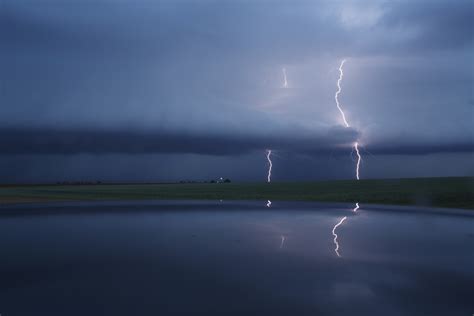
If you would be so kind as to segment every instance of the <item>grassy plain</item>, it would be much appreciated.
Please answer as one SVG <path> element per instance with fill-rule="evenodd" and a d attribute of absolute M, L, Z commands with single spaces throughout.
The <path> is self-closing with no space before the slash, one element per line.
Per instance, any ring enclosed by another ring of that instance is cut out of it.
<path fill-rule="evenodd" d="M 354 202 L 378 204 L 409 205 L 416 205 L 474 209 L 474 177 L 447 177 L 445 178 L 420 178 L 412 179 L 354 180 L 307 182 L 242 183 L 213 184 L 209 183 L 177 184 L 111 184 L 89 185 L 34 185 L 0 186 L 0 204 L 35 202 L 68 201 L 114 200 L 143 200 L 156 199 L 179 200 L 187 199 L 230 200 L 283 200 L 335 202 Z"/>

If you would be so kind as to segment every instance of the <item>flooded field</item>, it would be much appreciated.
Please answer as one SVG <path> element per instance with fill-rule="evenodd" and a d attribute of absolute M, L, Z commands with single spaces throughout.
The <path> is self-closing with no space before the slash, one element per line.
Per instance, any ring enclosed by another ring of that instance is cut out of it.
<path fill-rule="evenodd" d="M 58 203 L 30 205 L 12 205 L 0 207 L 0 312 L 2 316 L 17 315 L 317 315 L 470 315 L 474 312 L 474 291 L 474 211 L 449 210 L 424 208 L 288 202 L 274 202 L 267 208 L 267 201 L 158 201 L 135 201 L 131 202 Z"/>

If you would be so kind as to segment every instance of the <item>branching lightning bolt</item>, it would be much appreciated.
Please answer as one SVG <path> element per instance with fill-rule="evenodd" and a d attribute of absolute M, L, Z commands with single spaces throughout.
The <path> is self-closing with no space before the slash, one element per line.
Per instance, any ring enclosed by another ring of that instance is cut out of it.
<path fill-rule="evenodd" d="M 335 246 L 336 246 L 334 251 L 338 257 L 342 257 L 341 256 L 339 253 L 339 244 L 337 240 L 338 236 L 335 231 L 336 231 L 337 227 L 339 227 L 347 218 L 348 217 L 343 217 L 334 227 L 332 231 L 332 233 L 334 237 L 333 241 L 334 241 Z"/>

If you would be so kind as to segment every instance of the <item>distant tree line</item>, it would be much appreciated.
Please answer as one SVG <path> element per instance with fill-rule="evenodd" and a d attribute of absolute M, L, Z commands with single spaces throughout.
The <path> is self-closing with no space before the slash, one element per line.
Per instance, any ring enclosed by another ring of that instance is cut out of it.
<path fill-rule="evenodd" d="M 63 181 L 61 182 L 56 182 L 57 185 L 99 185 L 103 183 L 100 181 Z"/>
<path fill-rule="evenodd" d="M 103 184 L 103 182 L 98 180 L 99 181 L 60 181 L 56 182 L 56 185 L 99 185 Z M 231 183 L 231 180 L 228 178 L 225 179 L 221 178 L 216 180 L 215 179 L 202 181 L 188 180 L 183 180 L 179 181 L 180 184 L 191 183 L 211 183 L 215 184 L 220 183 Z"/>
<path fill-rule="evenodd" d="M 224 179 L 220 179 L 216 180 L 215 179 L 202 181 L 186 180 L 182 180 L 178 182 L 182 184 L 189 183 L 213 183 L 211 184 L 220 183 L 231 183 L 231 180 L 228 178 Z"/>

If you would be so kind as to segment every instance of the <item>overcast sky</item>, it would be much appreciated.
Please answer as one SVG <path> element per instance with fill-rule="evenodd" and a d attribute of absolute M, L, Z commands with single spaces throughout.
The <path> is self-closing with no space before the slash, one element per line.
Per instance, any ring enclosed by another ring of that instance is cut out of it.
<path fill-rule="evenodd" d="M 474 175 L 474 2 L 470 0 L 311 1 L 209 0 L 0 0 L 0 182 L 49 182 L 69 180 L 138 181 L 172 181 L 184 179 L 209 179 L 222 176 L 242 181 L 264 181 L 266 177 L 265 149 L 274 149 L 274 181 L 354 178 L 354 164 L 350 146 L 357 140 L 363 148 L 362 178 Z M 346 58 L 340 101 L 351 127 L 345 128 L 334 101 L 339 63 Z"/>

